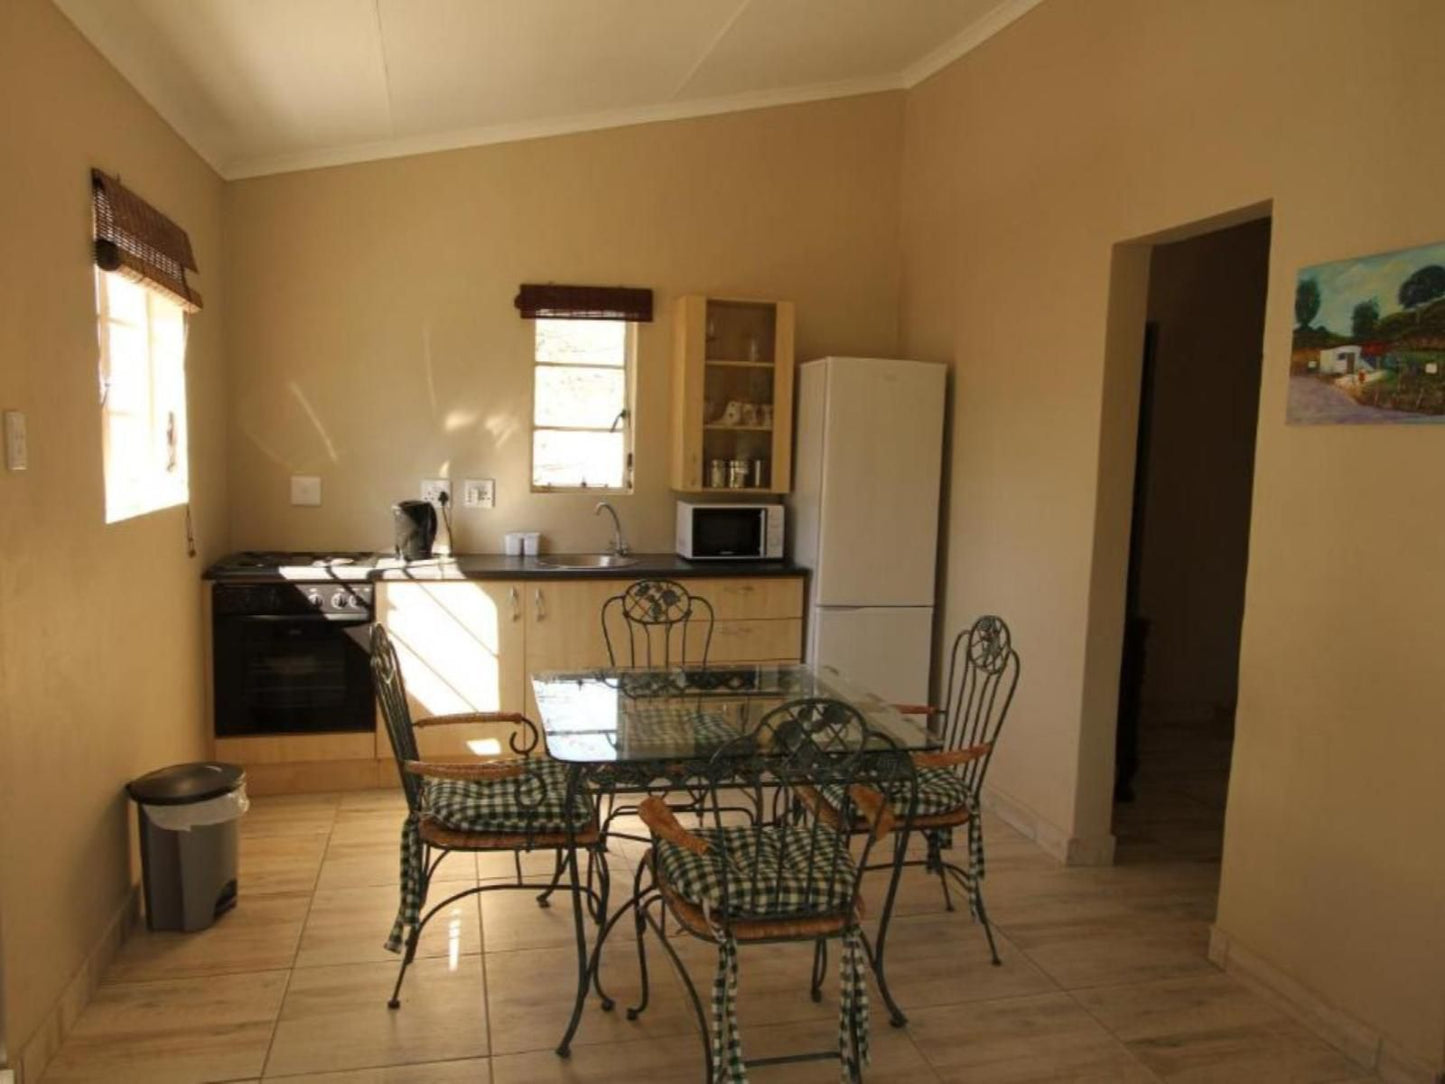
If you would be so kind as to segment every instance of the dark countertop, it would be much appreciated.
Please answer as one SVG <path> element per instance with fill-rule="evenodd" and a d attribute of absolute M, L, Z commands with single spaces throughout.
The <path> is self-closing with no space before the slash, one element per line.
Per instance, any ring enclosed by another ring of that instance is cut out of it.
<path fill-rule="evenodd" d="M 579 569 L 550 567 L 542 561 L 566 559 L 566 554 L 547 554 L 540 557 L 510 557 L 498 554 L 471 554 L 407 563 L 387 554 L 375 554 L 346 565 L 329 568 L 290 568 L 284 575 L 273 568 L 223 568 L 224 561 L 204 571 L 203 579 L 233 582 L 463 582 L 471 580 L 498 580 L 631 579 L 647 577 L 693 578 L 704 577 L 767 577 L 804 575 L 806 570 L 790 561 L 721 560 L 692 562 L 670 554 L 634 554 L 635 563 L 624 567 Z"/>
<path fill-rule="evenodd" d="M 799 576 L 806 571 L 790 561 L 725 560 L 692 562 L 673 554 L 633 554 L 636 563 L 625 567 L 573 569 L 551 567 L 541 562 L 566 559 L 565 554 L 546 554 L 539 557 L 512 557 L 495 554 L 475 554 L 406 564 L 392 557 L 380 557 L 370 579 L 384 582 L 407 581 L 439 582 L 475 580 L 541 579 L 631 579 L 654 576 L 678 578 Z"/>

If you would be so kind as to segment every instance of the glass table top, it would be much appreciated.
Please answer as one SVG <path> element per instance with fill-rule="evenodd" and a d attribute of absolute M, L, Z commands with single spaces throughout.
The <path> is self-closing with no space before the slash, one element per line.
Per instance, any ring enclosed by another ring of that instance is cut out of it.
<path fill-rule="evenodd" d="M 601 669 L 533 674 L 532 683 L 549 754 L 557 760 L 575 763 L 599 763 L 694 758 L 708 755 L 731 740 L 753 732 L 768 712 L 789 701 L 807 698 L 842 700 L 857 709 L 868 724 L 906 750 L 936 748 L 938 741 L 919 720 L 903 715 L 878 697 L 854 687 L 835 671 L 799 664 L 714 666 L 664 669 Z"/>

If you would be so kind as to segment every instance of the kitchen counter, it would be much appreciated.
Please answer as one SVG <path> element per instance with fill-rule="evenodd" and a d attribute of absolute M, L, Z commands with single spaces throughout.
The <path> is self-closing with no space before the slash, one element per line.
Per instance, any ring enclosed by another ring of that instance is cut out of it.
<path fill-rule="evenodd" d="M 374 581 L 393 582 L 431 582 L 528 579 L 547 580 L 584 579 L 618 579 L 660 577 L 680 579 L 702 577 L 754 577 L 795 576 L 804 574 L 804 568 L 788 561 L 726 560 L 692 562 L 673 554 L 633 554 L 636 563 L 623 567 L 591 568 L 559 568 L 546 565 L 544 561 L 566 560 L 567 554 L 546 554 L 540 557 L 512 557 L 496 554 L 463 555 L 408 563 L 389 556 L 378 557 L 369 578 Z"/>

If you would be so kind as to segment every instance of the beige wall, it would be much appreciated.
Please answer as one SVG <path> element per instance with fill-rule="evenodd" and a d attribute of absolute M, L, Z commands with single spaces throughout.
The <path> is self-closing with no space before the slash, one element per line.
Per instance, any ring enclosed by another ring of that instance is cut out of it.
<path fill-rule="evenodd" d="M 454 510 L 458 551 L 497 552 L 505 530 L 540 528 L 552 550 L 599 549 L 609 537 L 606 525 L 590 516 L 595 497 L 529 493 L 532 339 L 511 302 L 523 280 L 651 286 L 659 319 L 640 330 L 635 495 L 616 500 L 635 549 L 671 551 L 673 498 L 667 487 L 668 397 L 672 302 L 689 291 L 796 301 L 798 358 L 835 352 L 892 354 L 897 337 L 898 193 L 903 95 L 896 93 L 488 147 L 237 182 L 227 188 L 230 306 L 232 528 L 237 546 L 382 548 L 391 546 L 390 504 L 416 494 L 423 476 L 495 477 L 494 511 Z M 290 507 L 288 475 L 314 472 L 324 480 L 321 508 Z"/>
<path fill-rule="evenodd" d="M 1270 227 L 1267 218 L 1153 249 L 1148 290 L 1148 318 L 1156 327 L 1155 371 L 1138 572 L 1138 611 L 1150 624 L 1142 687 L 1145 721 L 1191 722 L 1229 713 L 1235 707 L 1260 376 L 1260 362 L 1267 286 Z"/>
<path fill-rule="evenodd" d="M 908 95 L 904 157 L 902 351 L 954 362 L 956 382 L 945 622 L 952 629 L 982 610 L 1007 615 L 1025 660 L 1025 680 L 990 780 L 1003 795 L 1086 851 L 1105 846 L 1127 522 L 1132 439 L 1147 249 L 1114 245 L 1272 199 L 1274 219 L 1238 717 L 1218 924 L 1235 940 L 1428 1065 L 1439 1065 L 1445 1041 L 1445 811 L 1439 788 L 1445 673 L 1429 656 L 1445 606 L 1445 578 L 1432 571 L 1445 517 L 1445 431 L 1430 427 L 1292 428 L 1283 424 L 1295 270 L 1307 263 L 1438 240 L 1445 70 L 1436 62 L 1445 9 L 1437 3 L 1050 1 Z"/>
<path fill-rule="evenodd" d="M 129 867 L 130 814 L 121 786 L 137 773 L 205 751 L 199 567 L 224 546 L 226 507 L 221 365 L 221 182 L 90 47 L 48 0 L 5 0 L 0 10 L 0 226 L 7 254 L 0 261 L 0 408 L 25 410 L 29 418 L 30 470 L 0 475 L 0 910 L 4 916 L 5 1032 L 16 1056 L 104 932 L 137 872 Z M 208 306 L 192 323 L 188 359 L 192 486 L 201 556 L 187 559 L 183 511 L 172 510 L 109 526 L 104 523 L 88 168 L 93 165 L 113 171 L 189 230 L 203 274 L 197 280 Z"/>

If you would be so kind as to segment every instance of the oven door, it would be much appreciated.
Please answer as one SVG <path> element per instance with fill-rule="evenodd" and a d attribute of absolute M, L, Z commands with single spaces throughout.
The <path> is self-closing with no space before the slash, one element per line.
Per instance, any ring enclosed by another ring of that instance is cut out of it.
<path fill-rule="evenodd" d="M 760 558 L 766 553 L 766 508 L 758 506 L 696 506 L 693 511 L 692 558 L 712 559 Z"/>
<path fill-rule="evenodd" d="M 364 619 L 337 620 L 318 614 L 292 615 L 217 615 L 213 629 L 214 711 L 216 735 L 229 736 L 370 731 L 375 724 L 368 644 L 369 623 Z"/>

